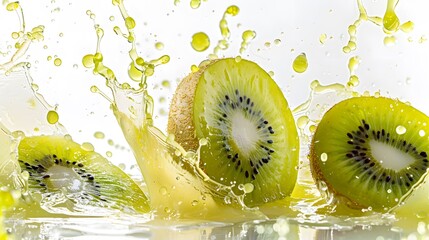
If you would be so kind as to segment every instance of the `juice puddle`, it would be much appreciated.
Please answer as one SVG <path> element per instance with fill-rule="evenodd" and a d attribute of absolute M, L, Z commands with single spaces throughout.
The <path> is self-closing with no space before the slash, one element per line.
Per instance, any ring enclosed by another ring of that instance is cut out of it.
<path fill-rule="evenodd" d="M 403 222 L 396 222 L 394 214 L 380 214 L 368 210 L 360 211 L 350 209 L 344 206 L 332 207 L 325 199 L 312 181 L 305 152 L 301 155 L 300 174 L 298 184 L 291 196 L 279 202 L 268 204 L 257 209 L 248 209 L 242 204 L 243 195 L 234 194 L 229 186 L 225 186 L 210 179 L 198 166 L 198 152 L 187 152 L 169 136 L 154 126 L 154 102 L 147 85 L 158 66 L 169 62 L 169 56 L 165 55 L 153 60 L 144 60 L 136 49 L 133 18 L 129 16 L 122 1 L 113 1 L 120 11 L 127 29 L 124 34 L 119 27 L 114 27 L 115 32 L 126 39 L 131 46 L 128 53 L 130 58 L 128 72 L 131 79 L 138 83 L 134 89 L 127 81 L 119 82 L 114 73 L 104 62 L 104 54 L 100 47 L 105 31 L 96 24 L 97 46 L 96 51 L 83 57 L 82 62 L 84 66 L 105 78 L 107 87 L 112 91 L 112 99 L 94 86 L 91 91 L 102 94 L 112 105 L 113 112 L 136 158 L 145 179 L 151 182 L 146 184 L 155 217 L 116 215 L 110 218 L 37 218 L 23 219 L 10 217 L 6 222 L 6 226 L 18 238 L 49 237 L 59 235 L 63 237 L 106 237 L 166 239 L 172 238 L 193 239 L 229 239 L 252 238 L 261 239 L 272 238 L 293 239 L 341 237 L 351 239 L 350 232 L 356 229 L 369 238 L 373 237 L 400 238 L 405 232 L 419 230 L 418 234 L 424 234 L 426 230 L 415 228 L 427 222 L 427 214 L 423 209 L 416 220 L 413 215 L 405 221 L 411 225 L 408 231 Z M 26 124 L 18 123 L 19 115 L 12 113 L 12 109 L 2 111 L 18 119 L 9 121 L 3 128 L 12 138 L 17 139 L 11 131 L 21 130 L 27 135 L 33 131 L 47 133 L 66 133 L 65 129 L 60 125 L 61 119 L 54 107 L 47 104 L 37 92 L 30 77 L 28 67 L 18 64 L 15 58 L 3 65 L 7 69 L 15 65 L 14 72 L 4 73 L 2 82 L 12 82 L 25 83 L 30 85 L 13 86 L 13 92 L 24 89 L 32 89 L 22 95 L 26 100 L 14 100 L 35 106 L 32 110 L 21 114 L 35 113 L 36 125 L 31 125 L 24 131 Z M 350 78 L 347 85 L 335 84 L 325 86 L 316 81 L 312 82 L 309 100 L 296 108 L 294 112 L 301 135 L 301 144 L 308 146 L 311 134 L 322 115 L 332 104 L 346 98 L 357 95 L 353 90 L 359 83 L 355 72 L 360 58 L 352 57 L 349 61 Z M 214 48 L 213 58 L 227 48 L 230 35 L 226 20 L 226 16 L 236 16 L 239 11 L 237 6 L 229 6 L 225 12 L 220 24 L 222 38 Z M 255 32 L 247 30 L 243 33 L 242 53 L 246 49 L 248 42 L 256 36 Z M 224 195 L 223 203 L 214 197 L 219 194 Z M 425 196 L 410 200 L 420 202 L 425 200 Z M 299 64 L 301 73 L 305 71 L 308 64 L 305 60 L 305 69 Z M 23 82 L 13 81 L 14 77 L 20 78 Z M 389 15 L 393 8 L 389 4 Z M 20 47 L 17 52 L 26 50 Z M 404 216 L 410 215 L 403 210 Z M 27 107 L 18 107 L 19 110 Z M 11 10 L 16 9 L 11 5 Z"/>

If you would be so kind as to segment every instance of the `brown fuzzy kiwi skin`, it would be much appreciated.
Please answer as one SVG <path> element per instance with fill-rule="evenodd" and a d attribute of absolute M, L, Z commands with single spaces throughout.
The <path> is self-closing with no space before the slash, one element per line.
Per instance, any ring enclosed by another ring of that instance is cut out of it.
<path fill-rule="evenodd" d="M 199 143 L 196 136 L 193 118 L 193 103 L 196 89 L 200 78 L 206 68 L 218 60 L 212 60 L 209 62 L 199 67 L 199 71 L 191 73 L 180 82 L 173 97 L 170 107 L 169 115 L 168 119 L 167 132 L 174 135 L 176 141 L 180 143 L 183 148 L 187 151 L 193 151 L 197 150 Z M 182 127 L 188 125 L 185 129 Z"/>

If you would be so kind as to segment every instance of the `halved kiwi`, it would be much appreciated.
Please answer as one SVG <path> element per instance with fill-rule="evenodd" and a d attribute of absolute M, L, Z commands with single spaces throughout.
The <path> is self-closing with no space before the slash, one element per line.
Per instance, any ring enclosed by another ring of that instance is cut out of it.
<path fill-rule="evenodd" d="M 38 193 L 43 197 L 41 201 L 47 204 L 69 209 L 72 213 L 75 212 L 85 211 L 85 206 L 109 208 L 117 209 L 129 213 L 144 213 L 149 211 L 148 199 L 136 183 L 126 174 L 119 168 L 112 164 L 106 159 L 96 152 L 90 150 L 86 150 L 79 144 L 71 140 L 70 136 L 35 136 L 31 137 L 26 137 L 21 140 L 18 147 L 19 157 L 19 161 L 21 168 L 29 173 L 29 192 L 33 194 Z"/>
<path fill-rule="evenodd" d="M 400 203 L 423 179 L 428 169 L 429 138 L 429 117 L 411 106 L 400 101 L 382 97 L 355 97 L 341 102 L 332 107 L 321 120 L 313 137 L 310 153 L 310 163 L 312 174 L 318 184 L 325 183 L 329 191 L 352 207 L 369 208 L 380 211 L 386 211 Z"/>
<path fill-rule="evenodd" d="M 200 167 L 214 180 L 228 186 L 232 186 L 238 194 L 246 192 L 244 200 L 246 205 L 252 207 L 268 202 L 278 200 L 290 195 L 296 183 L 299 148 L 299 142 L 294 120 L 286 100 L 281 90 L 267 72 L 253 62 L 242 59 L 234 59 L 230 58 L 213 61 L 201 67 L 199 71 L 191 74 L 182 81 L 177 89 L 171 104 L 168 125 L 168 132 L 174 134 L 177 141 L 187 150 L 197 150 L 200 139 L 206 139 L 208 144 L 201 146 Z"/>

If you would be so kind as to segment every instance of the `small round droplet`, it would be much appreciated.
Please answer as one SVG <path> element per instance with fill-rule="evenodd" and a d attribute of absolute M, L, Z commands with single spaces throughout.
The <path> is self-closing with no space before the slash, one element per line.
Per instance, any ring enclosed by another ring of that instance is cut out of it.
<path fill-rule="evenodd" d="M 320 158 L 322 162 L 326 162 L 328 159 L 328 155 L 326 153 L 322 153 L 320 157 Z"/>
<path fill-rule="evenodd" d="M 121 170 L 125 170 L 126 169 L 126 165 L 124 163 L 120 163 L 118 166 Z"/>
<path fill-rule="evenodd" d="M 62 58 L 55 58 L 54 63 L 54 65 L 58 67 L 62 65 L 61 64 L 64 62 L 60 59 Z"/>
<path fill-rule="evenodd" d="M 47 119 L 48 123 L 53 124 L 57 123 L 59 119 L 59 116 L 57 112 L 53 110 L 52 110 L 48 112 L 47 115 Z"/>
<path fill-rule="evenodd" d="M 246 193 L 251 193 L 254 189 L 254 185 L 251 183 L 248 183 L 244 184 L 243 192 L 244 191 Z"/>
<path fill-rule="evenodd" d="M 201 138 L 199 141 L 200 146 L 202 146 L 207 145 L 208 141 L 206 138 Z"/>
<path fill-rule="evenodd" d="M 160 186 L 159 192 L 160 194 L 165 196 L 165 194 L 166 196 L 168 192 L 166 188 L 162 186 L 161 188 Z"/>
<path fill-rule="evenodd" d="M 422 137 L 424 137 L 426 134 L 424 130 L 420 130 L 419 132 L 419 136 Z"/>
<path fill-rule="evenodd" d="M 298 73 L 302 73 L 306 71 L 308 67 L 308 63 L 307 58 L 305 53 L 302 53 L 298 55 L 293 62 L 293 66 L 292 66 L 294 71 Z"/>
<path fill-rule="evenodd" d="M 402 135 L 407 132 L 405 131 L 407 130 L 404 126 L 400 125 L 399 124 L 396 128 L 396 132 L 398 135 Z"/>
<path fill-rule="evenodd" d="M 327 39 L 327 34 L 323 33 L 324 34 L 321 34 L 319 38 L 319 42 L 322 44 L 326 44 L 325 43 Z"/>
<path fill-rule="evenodd" d="M 158 50 L 162 50 L 164 48 L 164 44 L 162 42 L 159 42 L 155 43 L 155 48 Z"/>
<path fill-rule="evenodd" d="M 91 143 L 87 142 L 85 142 L 81 144 L 81 146 L 84 150 L 89 151 L 94 151 L 94 147 Z"/>
<path fill-rule="evenodd" d="M 192 37 L 191 45 L 194 50 L 200 52 L 201 52 L 207 49 L 210 45 L 210 40 L 207 34 L 203 32 L 197 32 L 199 33 L 195 33 Z"/>
<path fill-rule="evenodd" d="M 163 80 L 161 84 L 163 87 L 169 88 L 170 86 L 170 81 L 168 80 Z"/>
<path fill-rule="evenodd" d="M 302 116 L 297 119 L 297 124 L 298 128 L 303 129 L 306 127 L 310 120 L 308 117 L 309 116 Z"/>
<path fill-rule="evenodd" d="M 105 135 L 103 132 L 98 131 L 94 133 L 94 137 L 98 139 L 104 139 Z"/>

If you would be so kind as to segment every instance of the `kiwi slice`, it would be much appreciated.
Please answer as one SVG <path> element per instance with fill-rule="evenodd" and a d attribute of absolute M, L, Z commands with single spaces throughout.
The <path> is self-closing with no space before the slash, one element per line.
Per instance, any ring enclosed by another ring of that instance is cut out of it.
<path fill-rule="evenodd" d="M 410 191 L 420 183 L 426 174 L 428 167 L 429 141 L 429 117 L 411 106 L 397 100 L 381 97 L 355 97 L 341 102 L 332 107 L 324 116 L 320 122 L 314 134 L 310 151 L 310 164 L 313 177 L 319 185 L 324 186 L 323 181 L 329 190 L 339 199 L 344 199 L 349 206 L 360 208 L 370 208 L 380 211 L 386 211 L 397 205 L 409 195 Z"/>
<path fill-rule="evenodd" d="M 286 100 L 282 92 L 270 75 L 255 63 L 247 60 L 227 58 L 214 61 L 200 67 L 199 71 L 191 74 L 180 83 L 173 98 L 169 115 L 168 130 L 185 149 L 196 151 L 199 145 L 199 140 L 206 139 L 208 143 L 201 146 L 200 167 L 210 178 L 222 184 L 233 187 L 234 191 L 238 194 L 246 193 L 244 200 L 245 204 L 251 207 L 284 198 L 291 193 L 296 183 L 299 148 L 299 142 L 294 120 Z"/>
<path fill-rule="evenodd" d="M 93 151 L 84 149 L 81 145 L 71 140 L 70 136 L 35 136 L 23 138 L 20 142 L 18 148 L 19 162 L 23 170 L 28 171 L 29 175 L 28 185 L 30 193 L 36 193 L 42 195 L 42 202 L 57 201 L 56 205 L 61 206 L 67 206 L 75 211 L 79 210 L 83 206 L 110 208 L 117 209 L 129 213 L 144 213 L 149 211 L 148 199 L 136 183 L 126 174 L 119 168 L 112 164 L 106 159 L 99 154 Z"/>

